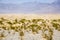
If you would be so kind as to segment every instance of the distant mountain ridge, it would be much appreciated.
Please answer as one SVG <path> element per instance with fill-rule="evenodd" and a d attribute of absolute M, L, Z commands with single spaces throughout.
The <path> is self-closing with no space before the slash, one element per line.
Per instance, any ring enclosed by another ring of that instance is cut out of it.
<path fill-rule="evenodd" d="M 27 3 L 17 4 L 10 4 L 12 3 L 8 4 L 0 3 L 0 12 L 25 12 L 23 13 L 28 12 L 29 14 L 29 12 L 42 13 L 43 13 L 56 12 L 60 12 L 60 7 L 59 9 L 60 6 L 56 6 L 57 4 L 60 5 L 60 4 L 59 4 L 56 2 L 55 2 L 51 4 L 44 3 L 32 2 L 25 2 Z M 59 0 L 59 2 L 60 2 L 60 1 Z M 56 5 L 55 6 L 55 4 L 56 4 Z"/>
<path fill-rule="evenodd" d="M 60 6 L 60 0 L 57 0 L 51 4 L 58 5 Z"/>

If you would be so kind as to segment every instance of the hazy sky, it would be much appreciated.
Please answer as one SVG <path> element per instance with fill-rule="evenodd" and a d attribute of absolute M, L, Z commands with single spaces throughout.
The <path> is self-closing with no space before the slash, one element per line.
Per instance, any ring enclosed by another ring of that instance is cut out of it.
<path fill-rule="evenodd" d="M 37 1 L 35 2 L 47 3 L 51 3 L 57 0 L 0 0 L 0 3 L 19 3 L 30 2 L 34 2 Z"/>
<path fill-rule="evenodd" d="M 41 13 L 46 12 L 48 12 L 46 13 L 51 12 L 56 12 L 54 13 L 59 12 L 60 12 L 60 0 L 0 0 L 0 12 L 25 12 L 23 13 L 28 12 L 38 12 L 36 13 L 43 12 Z M 51 3 L 51 5 L 50 5 L 47 3 Z M 42 3 L 44 4 L 39 4 Z M 47 4 L 45 4 L 46 2 Z M 31 4 L 31 2 L 32 2 L 32 3 Z M 35 3 L 36 2 L 38 3 Z M 54 3 L 53 4 L 53 2 L 54 2 Z M 6 3 L 6 4 L 5 5 L 5 3 Z M 9 5 L 9 3 L 10 3 L 10 4 Z"/>

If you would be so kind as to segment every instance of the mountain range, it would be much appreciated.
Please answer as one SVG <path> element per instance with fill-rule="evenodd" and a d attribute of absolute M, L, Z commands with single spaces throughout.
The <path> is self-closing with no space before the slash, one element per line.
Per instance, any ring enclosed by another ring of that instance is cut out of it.
<path fill-rule="evenodd" d="M 60 7 L 59 9 L 60 5 L 60 0 L 57 1 L 50 4 L 49 3 L 45 3 L 33 2 L 27 2 L 20 4 L 16 4 L 10 3 L 6 4 L 8 3 L 0 3 L 0 12 L 12 12 L 15 13 L 13 12 L 17 13 L 15 12 L 20 13 L 31 13 L 29 12 L 34 13 L 51 13 L 51 12 L 55 13 L 59 13 L 60 11 Z"/>

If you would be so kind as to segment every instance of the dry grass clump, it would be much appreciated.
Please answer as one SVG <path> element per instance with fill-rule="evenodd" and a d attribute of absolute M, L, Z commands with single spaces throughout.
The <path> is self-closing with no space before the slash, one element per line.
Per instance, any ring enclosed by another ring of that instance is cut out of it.
<path fill-rule="evenodd" d="M 23 39 L 25 30 L 27 32 L 31 31 L 34 35 L 38 33 L 39 33 L 40 29 L 42 32 L 42 37 L 46 39 L 47 40 L 53 40 L 53 36 L 52 38 L 54 29 L 58 30 L 59 32 L 60 30 L 60 19 L 55 19 L 51 20 L 45 19 L 30 19 L 32 20 L 24 19 L 17 19 L 17 18 L 13 20 L 11 19 L 12 20 L 6 19 L 2 17 L 1 19 L 0 17 L 0 28 L 5 30 L 9 30 L 7 31 L 12 30 L 13 30 L 17 32 L 19 32 L 21 39 L 21 40 L 25 40 Z M 5 36 L 2 34 L 0 34 L 0 38 L 3 38 Z M 46 33 L 47 32 L 49 33 Z"/>

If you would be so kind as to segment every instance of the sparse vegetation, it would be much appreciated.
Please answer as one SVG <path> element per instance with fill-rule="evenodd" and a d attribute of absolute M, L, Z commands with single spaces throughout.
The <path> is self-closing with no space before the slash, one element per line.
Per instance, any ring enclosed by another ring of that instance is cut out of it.
<path fill-rule="evenodd" d="M 23 40 L 23 38 L 22 37 L 24 36 L 24 31 L 27 31 L 27 29 L 30 29 L 28 31 L 31 30 L 31 31 L 33 34 L 36 33 L 37 34 L 39 32 L 40 29 L 42 31 L 42 37 L 47 39 L 46 40 L 53 40 L 52 36 L 53 36 L 53 30 L 52 29 L 55 28 L 56 30 L 60 31 L 60 19 L 58 19 L 56 20 L 56 19 L 55 20 L 53 19 L 53 20 L 48 20 L 48 19 L 47 20 L 44 20 L 44 19 L 31 19 L 31 20 L 27 20 L 27 19 L 21 19 L 18 21 L 18 19 L 17 18 L 15 20 L 12 20 L 12 22 L 9 20 L 8 19 L 0 18 L 0 28 L 4 29 L 4 30 L 15 30 L 16 32 L 19 32 L 21 38 L 21 40 Z M 0 39 L 1 37 L 5 37 L 2 34 L 0 34 L 1 36 L 0 36 Z M 52 26 L 51 25 L 48 25 L 48 23 L 52 24 Z M 48 31 L 48 34 L 45 33 L 46 31 Z M 38 22 L 42 22 L 40 24 Z M 3 23 L 4 21 L 5 23 Z M 47 24 L 46 22 L 48 22 Z M 9 25 L 7 26 L 7 25 Z M 8 20 L 8 21 L 7 20 Z M 48 21 L 47 20 L 48 20 Z M 5 22 L 6 21 L 6 22 Z M 5 25 L 6 24 L 6 25 Z"/>

